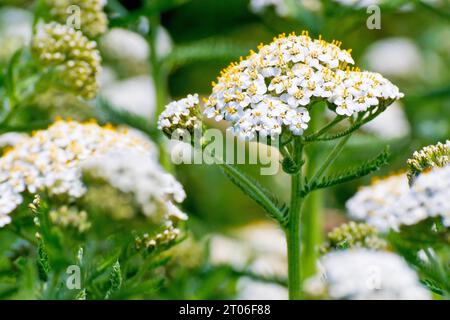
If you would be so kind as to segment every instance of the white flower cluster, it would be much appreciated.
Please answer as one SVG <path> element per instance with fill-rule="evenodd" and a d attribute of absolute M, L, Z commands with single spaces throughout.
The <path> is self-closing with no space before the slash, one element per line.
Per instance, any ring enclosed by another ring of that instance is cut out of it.
<path fill-rule="evenodd" d="M 434 168 L 432 171 L 421 173 L 414 182 L 409 191 L 405 193 L 396 201 L 396 205 L 388 208 L 390 215 L 396 219 L 398 225 L 414 225 L 428 218 L 438 217 L 442 217 L 442 222 L 445 227 L 450 228 L 450 164 L 443 168 Z"/>
<path fill-rule="evenodd" d="M 88 99 L 93 99 L 97 93 L 98 87 L 97 77 L 100 69 L 101 59 L 100 55 L 96 47 L 96 42 L 88 40 L 81 32 L 67 26 L 54 23 L 40 25 L 37 32 L 34 36 L 32 42 L 32 47 L 33 53 L 44 67 L 59 67 L 60 75 L 59 79 L 63 84 L 82 97 Z"/>
<path fill-rule="evenodd" d="M 371 300 L 376 300 L 380 299 L 387 300 L 427 300 L 431 298 L 429 293 L 420 283 L 416 274 L 407 264 L 402 258 L 393 253 L 363 249 L 356 249 L 329 253 L 321 258 L 321 265 L 325 274 L 323 274 L 327 295 L 332 299 Z"/>
<path fill-rule="evenodd" d="M 440 217 L 444 226 L 450 228 L 450 179 L 450 164 L 442 168 L 437 167 L 428 172 L 424 172 L 415 179 L 413 184 L 409 187 L 406 175 L 392 176 L 378 182 L 371 186 L 364 187 L 352 198 L 347 203 L 347 208 L 351 216 L 356 219 L 363 220 L 379 229 L 380 231 L 399 230 L 401 226 L 408 226 L 415 225 L 429 218 Z"/>
<path fill-rule="evenodd" d="M 188 95 L 187 97 L 180 100 L 169 103 L 159 117 L 158 124 L 158 128 L 169 136 L 177 129 L 185 129 L 192 133 L 201 123 L 199 107 L 199 99 L 197 94 L 192 95 Z"/>
<path fill-rule="evenodd" d="M 213 91 L 206 103 L 205 115 L 218 121 L 224 119 L 232 123 L 232 131 L 244 139 L 251 140 L 257 135 L 275 137 L 281 134 L 283 128 L 287 128 L 295 135 L 301 135 L 308 126 L 310 119 L 308 108 L 314 101 L 323 100 L 333 104 L 335 112 L 340 115 L 351 116 L 356 113 L 365 111 L 378 106 L 384 107 L 403 96 L 398 88 L 379 74 L 347 68 L 347 65 L 354 63 L 349 50 L 340 49 L 340 43 L 335 41 L 329 43 L 321 39 L 311 39 L 305 31 L 301 36 L 292 35 L 281 35 L 268 45 L 260 45 L 257 53 L 253 52 L 247 57 L 223 70 L 217 84 L 213 83 Z"/>
<path fill-rule="evenodd" d="M 27 135 L 23 133 L 14 132 L 11 132 L 7 133 L 0 135 L 0 149 L 2 148 L 15 146 L 17 144 L 23 139 L 27 137 Z"/>
<path fill-rule="evenodd" d="M 173 202 L 180 203 L 185 199 L 186 195 L 184 190 L 180 183 L 171 175 L 165 172 L 156 160 L 141 152 L 135 152 L 128 150 L 114 150 L 104 154 L 100 154 L 91 158 L 83 163 L 82 167 L 95 177 L 103 179 L 111 185 L 122 192 L 132 194 L 136 202 L 141 208 L 144 215 L 158 221 L 165 220 L 186 220 L 188 216 L 175 206 Z"/>
<path fill-rule="evenodd" d="M 353 219 L 366 221 L 368 224 L 373 226 L 380 231 L 385 232 L 392 228 L 398 228 L 398 221 L 396 217 L 391 214 L 391 208 L 395 207 L 400 196 L 409 190 L 408 180 L 405 174 L 396 174 L 383 179 L 375 180 L 371 185 L 362 187 L 346 204 L 346 207 L 350 215 Z"/>
<path fill-rule="evenodd" d="M 410 159 L 407 160 L 408 172 L 408 177 L 411 183 L 414 178 L 420 174 L 428 169 L 436 167 L 443 167 L 450 163 L 450 139 L 444 144 L 439 142 L 435 145 L 430 145 L 425 147 L 418 151 L 415 151 Z"/>
<path fill-rule="evenodd" d="M 51 194 L 66 194 L 71 197 L 79 197 L 84 194 L 85 188 L 81 181 L 80 163 L 95 155 L 115 150 L 129 150 L 142 153 L 150 158 L 155 149 L 150 141 L 135 133 L 124 129 L 117 129 L 105 127 L 101 127 L 95 123 L 79 123 L 72 121 L 57 121 L 46 130 L 37 131 L 31 137 L 23 139 L 0 159 L 0 227 L 11 222 L 10 214 L 23 200 L 21 192 L 35 193 L 46 188 Z"/>

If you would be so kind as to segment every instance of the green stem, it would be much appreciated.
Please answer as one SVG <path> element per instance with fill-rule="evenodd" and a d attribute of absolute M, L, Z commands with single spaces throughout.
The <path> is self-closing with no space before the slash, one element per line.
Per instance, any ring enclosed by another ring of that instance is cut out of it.
<path fill-rule="evenodd" d="M 289 214 L 289 222 L 287 232 L 288 269 L 288 276 L 289 298 L 293 300 L 300 299 L 302 287 L 301 284 L 301 272 L 300 268 L 301 260 L 301 212 L 303 201 L 301 194 L 302 188 L 302 174 L 300 169 L 298 173 L 291 175 L 291 202 Z M 303 146 L 300 140 L 296 139 L 294 149 L 294 159 L 297 164 L 301 163 L 302 161 Z"/>
<path fill-rule="evenodd" d="M 168 93 L 167 92 L 167 74 L 163 68 L 157 51 L 157 42 L 158 30 L 160 26 L 160 17 L 158 13 L 153 15 L 149 16 L 150 28 L 148 37 L 148 41 L 150 49 L 150 58 L 151 74 L 154 86 L 156 98 L 156 104 L 155 113 L 150 127 L 156 128 L 158 119 L 158 117 L 164 109 L 167 102 Z M 161 164 L 166 170 L 173 173 L 174 168 L 162 144 L 163 143 L 158 143 Z"/>
<path fill-rule="evenodd" d="M 302 281 L 312 276 L 316 273 L 316 267 L 318 256 L 318 246 L 322 243 L 323 229 L 323 206 L 324 195 L 323 191 L 316 191 L 308 196 L 304 205 L 302 223 L 302 254 L 301 259 Z"/>
<path fill-rule="evenodd" d="M 160 16 L 156 14 L 149 17 L 150 25 L 149 37 L 148 38 L 150 49 L 150 62 L 156 97 L 156 109 L 153 126 L 154 125 L 156 126 L 158 116 L 163 110 L 167 101 L 166 78 L 165 73 L 161 66 L 161 62 L 158 56 L 157 47 L 157 42 L 158 30 L 160 26 Z"/>
<path fill-rule="evenodd" d="M 323 224 L 323 206 L 324 195 L 323 191 L 316 191 L 307 197 L 304 205 L 302 221 L 302 255 L 301 259 L 302 281 L 315 274 L 318 255 L 317 247 L 321 244 L 322 240 Z M 336 124 L 342 120 L 342 117 L 337 117 L 327 125 L 323 126 L 323 119 L 320 115 L 324 113 L 325 109 L 325 105 L 319 105 L 311 110 L 311 121 L 309 125 L 311 131 L 323 127 L 323 128 L 317 131 L 317 137 L 326 132 Z M 311 177 L 318 168 L 322 154 L 322 147 L 316 144 L 309 144 L 306 151 L 307 162 L 306 160 L 305 176 Z"/>

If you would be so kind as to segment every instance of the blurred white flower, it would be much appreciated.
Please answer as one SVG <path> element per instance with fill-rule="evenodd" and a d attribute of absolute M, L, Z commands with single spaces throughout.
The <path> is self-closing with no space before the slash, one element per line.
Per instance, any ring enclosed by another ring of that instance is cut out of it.
<path fill-rule="evenodd" d="M 51 194 L 65 194 L 70 197 L 77 198 L 81 197 L 86 191 L 81 179 L 81 163 L 97 154 L 107 153 L 113 150 L 124 150 L 142 153 L 149 158 L 156 152 L 156 148 L 151 141 L 132 131 L 128 131 L 123 128 L 102 127 L 94 123 L 80 123 L 73 121 L 57 121 L 47 129 L 35 132 L 32 136 L 23 139 L 8 152 L 0 158 L 0 219 L 3 224 L 10 222 L 9 214 L 23 201 L 21 193 L 26 192 L 33 194 L 45 189 Z"/>
<path fill-rule="evenodd" d="M 150 53 L 149 45 L 144 37 L 137 33 L 126 29 L 118 28 L 112 28 L 109 32 L 102 37 L 100 46 L 106 57 L 112 59 L 127 62 L 145 62 L 149 59 Z M 160 27 L 157 33 L 157 43 L 156 48 L 158 56 L 163 57 L 170 53 L 172 46 L 172 41 L 168 32 L 164 28 Z"/>
<path fill-rule="evenodd" d="M 28 136 L 27 134 L 14 132 L 10 132 L 8 133 L 7 133 L 0 135 L 0 148 L 11 146 L 12 147 L 19 143 L 20 141 Z"/>
<path fill-rule="evenodd" d="M 0 41 L 1 45 L 0 50 L 0 61 L 5 61 L 9 59 L 16 50 L 30 43 L 32 35 L 32 30 L 33 16 L 29 11 L 12 7 L 5 7 L 0 10 Z"/>
<path fill-rule="evenodd" d="M 98 79 L 101 91 L 106 87 L 111 84 L 117 81 L 117 75 L 113 68 L 106 66 L 102 66 L 98 76 Z"/>
<path fill-rule="evenodd" d="M 121 109 L 131 112 L 148 119 L 152 118 L 155 112 L 156 101 L 155 90 L 153 80 L 149 77 L 144 75 L 113 82 L 104 86 L 101 91 L 101 96 L 107 100 L 112 106 Z"/>
<path fill-rule="evenodd" d="M 370 69 L 388 76 L 405 77 L 412 75 L 417 75 L 422 69 L 423 61 L 420 50 L 412 40 L 407 38 L 395 37 L 397 38 L 389 38 L 378 41 L 372 44 L 367 50 L 363 59 Z"/>
<path fill-rule="evenodd" d="M 440 217 L 444 226 L 450 228 L 450 193 L 450 165 L 442 168 L 437 167 L 422 173 L 414 181 L 410 188 L 405 174 L 391 176 L 376 182 L 370 186 L 363 187 L 346 204 L 348 210 L 351 217 L 360 220 L 364 220 L 369 224 L 384 232 L 390 229 L 397 230 L 402 226 L 409 226 L 417 224 L 428 218 Z"/>
<path fill-rule="evenodd" d="M 255 13 L 260 13 L 270 7 L 274 7 L 275 11 L 278 15 L 283 16 L 287 15 L 288 11 L 288 9 L 284 1 L 285 0 L 251 0 L 250 3 L 250 9 Z"/>
<path fill-rule="evenodd" d="M 251 279 L 252 278 L 244 277 L 238 281 L 237 288 L 238 292 L 237 299 L 240 300 L 288 300 L 288 292 L 287 288 L 278 284 L 263 282 Z"/>
<path fill-rule="evenodd" d="M 357 249 L 353 250 L 338 251 L 327 254 L 321 258 L 321 263 L 324 270 L 322 277 L 329 298 L 334 299 L 367 300 L 427 300 L 431 298 L 430 294 L 421 284 L 416 274 L 401 257 L 393 253 L 378 251 L 372 251 L 365 249 Z"/>
<path fill-rule="evenodd" d="M 229 265 L 239 270 L 245 268 L 248 263 L 251 252 L 249 248 L 241 243 L 239 240 L 229 237 L 221 235 L 213 235 L 209 242 L 209 260 L 211 264 L 216 265 Z"/>
<path fill-rule="evenodd" d="M 450 228 L 450 164 L 445 167 L 441 168 L 437 167 L 428 172 L 424 172 L 415 179 L 409 191 L 401 196 L 397 201 L 396 205 L 388 208 L 390 214 L 398 220 L 398 225 L 413 225 L 418 223 L 427 218 L 442 217 L 442 222 L 445 227 Z"/>
<path fill-rule="evenodd" d="M 398 228 L 398 221 L 396 217 L 391 214 L 390 208 L 397 206 L 399 198 L 409 190 L 408 180 L 406 174 L 396 174 L 383 179 L 376 179 L 371 185 L 361 187 L 355 195 L 346 202 L 346 207 L 351 218 L 358 220 L 362 220 L 373 226 L 384 233 L 389 230 Z"/>
<path fill-rule="evenodd" d="M 140 152 L 133 152 L 133 150 L 113 150 L 107 153 L 97 155 L 87 160 L 82 164 L 82 168 L 88 171 L 91 176 L 103 179 L 117 189 L 124 193 L 131 194 L 146 216 L 152 218 L 156 221 L 167 220 L 186 220 L 187 216 L 176 207 L 173 202 L 180 203 L 185 199 L 186 195 L 182 186 L 174 177 L 166 172 L 157 162 L 154 156 Z"/>
<path fill-rule="evenodd" d="M 225 236 L 217 235 L 212 238 L 210 244 L 210 260 L 212 264 L 228 264 L 239 270 L 245 269 L 262 276 L 272 276 L 285 277 L 287 268 L 286 244 L 284 235 L 282 230 L 275 225 L 270 223 L 255 223 L 248 226 L 236 229 L 232 231 L 230 236 Z"/>
<path fill-rule="evenodd" d="M 409 135 L 410 131 L 410 125 L 407 118 L 402 105 L 399 101 L 396 101 L 391 105 L 382 113 L 373 120 L 365 124 L 362 129 L 366 131 L 374 134 L 386 139 L 395 139 L 402 138 Z"/>
<path fill-rule="evenodd" d="M 379 5 L 385 1 L 383 0 L 334 0 L 334 1 L 346 6 L 350 6 L 358 8 L 363 8 L 368 7 L 372 5 Z"/>

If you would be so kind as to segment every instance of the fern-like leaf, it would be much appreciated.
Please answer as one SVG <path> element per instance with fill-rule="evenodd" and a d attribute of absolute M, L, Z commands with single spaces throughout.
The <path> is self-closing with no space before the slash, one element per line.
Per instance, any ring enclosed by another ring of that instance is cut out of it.
<path fill-rule="evenodd" d="M 227 164 L 221 164 L 221 169 L 227 177 L 247 195 L 260 205 L 269 215 L 272 218 L 279 222 L 283 226 L 287 225 L 288 211 L 289 209 L 287 205 L 279 201 L 276 196 L 262 186 L 254 179 L 244 173 L 235 166 Z"/>
<path fill-rule="evenodd" d="M 366 162 L 359 166 L 338 174 L 332 176 L 326 177 L 314 183 L 309 184 L 305 180 L 305 186 L 304 195 L 315 190 L 330 187 L 357 179 L 379 170 L 382 166 L 387 165 L 390 154 L 388 146 L 386 149 L 379 154 L 373 159 Z"/>
<path fill-rule="evenodd" d="M 355 123 L 346 129 L 338 133 L 325 136 L 317 138 L 317 140 L 322 141 L 328 141 L 338 139 L 348 135 L 354 132 L 364 125 L 365 124 L 370 121 L 377 117 L 379 114 L 385 110 L 385 108 L 379 107 L 377 110 L 373 111 L 367 115 L 367 116 L 360 120 Z"/>

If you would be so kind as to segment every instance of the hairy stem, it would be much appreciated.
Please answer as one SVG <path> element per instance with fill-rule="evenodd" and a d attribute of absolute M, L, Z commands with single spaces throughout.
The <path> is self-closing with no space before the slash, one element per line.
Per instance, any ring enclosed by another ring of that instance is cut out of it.
<path fill-rule="evenodd" d="M 301 260 L 301 212 L 303 201 L 301 194 L 302 188 L 302 173 L 300 169 L 299 171 L 291 176 L 291 202 L 289 214 L 289 220 L 287 232 L 288 269 L 288 276 L 289 298 L 293 300 L 300 299 L 302 287 L 301 284 L 301 272 L 300 268 Z M 297 164 L 302 163 L 303 146 L 300 140 L 296 139 L 294 142 L 294 159 Z"/>
<path fill-rule="evenodd" d="M 322 240 L 323 224 L 323 201 L 324 192 L 320 190 L 309 195 L 305 200 L 302 222 L 302 263 L 301 267 L 302 273 L 302 281 L 315 274 L 316 268 L 316 263 L 318 256 L 317 248 L 320 244 Z M 321 147 L 317 144 L 312 144 L 307 146 L 306 155 L 307 158 L 305 172 L 305 176 L 311 177 L 318 168 L 322 156 Z M 316 108 L 312 109 L 310 129 L 315 130 L 323 126 L 323 117 L 320 116 L 325 112 L 325 105 L 318 105 Z M 319 130 L 319 136 L 332 127 L 343 119 L 338 116 L 330 123 Z"/>

